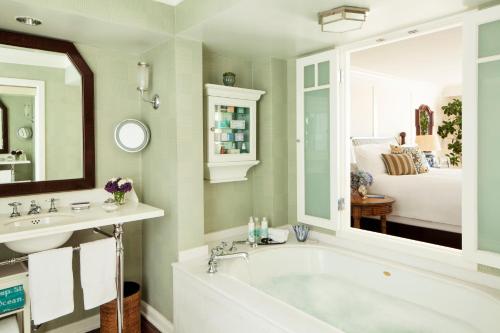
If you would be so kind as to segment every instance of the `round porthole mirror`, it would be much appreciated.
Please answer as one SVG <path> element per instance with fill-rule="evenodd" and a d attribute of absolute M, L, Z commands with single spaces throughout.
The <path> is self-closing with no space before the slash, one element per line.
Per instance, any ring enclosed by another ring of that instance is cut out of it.
<path fill-rule="evenodd" d="M 150 132 L 148 127 L 143 123 L 137 120 L 133 119 L 127 119 L 120 122 L 115 128 L 114 137 L 115 137 L 115 141 L 119 148 L 127 152 L 138 152 L 144 149 L 147 145 L 149 141 L 150 137 Z"/>

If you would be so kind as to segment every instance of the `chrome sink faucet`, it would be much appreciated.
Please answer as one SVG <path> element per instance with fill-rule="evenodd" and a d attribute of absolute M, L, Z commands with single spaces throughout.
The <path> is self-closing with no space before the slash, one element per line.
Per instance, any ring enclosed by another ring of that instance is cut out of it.
<path fill-rule="evenodd" d="M 28 212 L 28 215 L 39 214 L 40 214 L 41 210 L 41 206 L 37 204 L 35 200 L 32 200 L 31 203 L 30 208 Z"/>
<path fill-rule="evenodd" d="M 55 205 L 55 202 L 59 199 L 53 198 L 52 197 L 49 201 L 50 203 L 50 207 L 48 211 L 49 213 L 53 213 L 58 212 L 58 210 Z"/>
<path fill-rule="evenodd" d="M 217 266 L 219 260 L 225 260 L 239 258 L 244 259 L 248 261 L 249 256 L 247 252 L 239 252 L 227 254 L 224 253 L 224 250 L 227 245 L 227 242 L 223 242 L 218 246 L 211 250 L 211 255 L 208 264 L 208 268 L 207 273 L 212 274 L 217 273 Z"/>
<path fill-rule="evenodd" d="M 7 204 L 12 207 L 13 210 L 11 214 L 10 215 L 11 218 L 17 217 L 21 216 L 21 215 L 18 210 L 18 207 L 22 205 L 22 203 L 18 202 L 14 202 Z"/>

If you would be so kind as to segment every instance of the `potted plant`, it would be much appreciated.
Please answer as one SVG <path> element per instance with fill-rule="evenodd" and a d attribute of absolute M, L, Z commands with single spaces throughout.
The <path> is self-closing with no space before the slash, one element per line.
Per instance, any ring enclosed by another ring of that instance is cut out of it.
<path fill-rule="evenodd" d="M 451 102 L 444 106 L 442 106 L 442 109 L 446 118 L 438 128 L 438 135 L 443 139 L 450 138 L 451 142 L 447 146 L 449 151 L 446 155 L 449 159 L 452 166 L 460 166 L 462 155 L 462 104 L 461 100 L 455 98 Z"/>
<path fill-rule="evenodd" d="M 116 177 L 108 180 L 105 186 L 105 190 L 113 195 L 116 204 L 121 205 L 125 203 L 125 193 L 130 192 L 133 187 L 133 182 L 131 179 L 127 178 Z"/>
<path fill-rule="evenodd" d="M 358 195 L 365 199 L 367 198 L 368 191 L 368 187 L 373 184 L 373 178 L 371 174 L 367 172 L 358 170 L 359 171 L 351 171 L 351 191 L 353 194 Z"/>

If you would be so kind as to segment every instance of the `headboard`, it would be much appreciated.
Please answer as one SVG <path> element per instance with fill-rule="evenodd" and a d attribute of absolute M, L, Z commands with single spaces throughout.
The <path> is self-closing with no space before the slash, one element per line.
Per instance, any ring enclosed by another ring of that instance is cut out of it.
<path fill-rule="evenodd" d="M 395 144 L 395 145 L 399 144 L 404 145 L 405 143 L 406 134 L 405 132 L 401 132 L 399 136 L 399 138 L 395 137 L 352 137 L 351 140 L 353 146 L 356 146 L 370 144 L 377 144 L 384 143 Z"/>

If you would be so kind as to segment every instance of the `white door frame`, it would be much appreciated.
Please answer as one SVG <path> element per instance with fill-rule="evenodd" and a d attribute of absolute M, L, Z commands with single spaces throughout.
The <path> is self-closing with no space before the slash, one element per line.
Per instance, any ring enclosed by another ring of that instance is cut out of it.
<path fill-rule="evenodd" d="M 478 26 L 485 23 L 500 20 L 500 5 L 482 10 L 470 13 L 464 18 L 464 59 L 463 108 L 469 112 L 463 112 L 463 135 L 468 137 L 463 142 L 463 165 L 468 167 L 468 172 L 464 174 L 464 200 L 463 219 L 467 221 L 462 227 L 463 233 L 463 247 L 465 255 L 468 259 L 477 263 L 500 268 L 500 254 L 483 250 L 479 250 L 478 237 L 478 230 L 479 226 L 478 217 L 478 205 L 477 201 L 478 197 L 478 169 L 477 165 L 478 129 L 478 112 L 477 108 L 478 104 L 477 94 L 478 90 L 478 63 L 499 60 L 500 56 L 485 57 L 480 59 L 478 55 Z"/>
<path fill-rule="evenodd" d="M 297 117 L 296 121 L 297 137 L 297 217 L 300 222 L 324 228 L 335 230 L 339 219 L 339 214 L 338 203 L 341 184 L 337 181 L 341 175 L 339 168 L 334 167 L 339 159 L 339 153 L 337 147 L 337 142 L 341 135 L 339 132 L 340 127 L 339 114 L 338 87 L 339 89 L 338 50 L 329 50 L 323 52 L 297 59 L 296 64 L 296 103 Z M 304 175 L 305 170 L 304 159 L 304 146 L 305 142 L 304 127 L 304 92 L 322 89 L 326 88 L 330 89 L 330 124 L 329 122 L 330 133 L 330 219 L 326 219 L 318 217 L 307 215 L 305 211 L 305 188 L 304 184 L 305 180 Z M 319 86 L 318 81 L 318 64 L 327 61 L 330 63 L 329 84 Z M 309 65 L 315 65 L 315 87 L 311 88 L 304 88 L 304 75 L 303 71 L 304 67 Z"/>
<path fill-rule="evenodd" d="M 423 24 L 414 26 L 365 40 L 340 47 L 340 67 L 344 78 L 340 88 L 341 101 L 341 121 L 344 126 L 344 134 L 339 142 L 341 148 L 341 155 L 344 162 L 342 167 L 343 171 L 342 176 L 344 182 L 342 195 L 345 199 L 345 205 L 346 209 L 342 212 L 340 222 L 337 229 L 337 236 L 340 241 L 353 250 L 361 252 L 366 252 L 374 248 L 386 254 L 385 258 L 397 260 L 402 255 L 409 255 L 415 258 L 414 264 L 422 268 L 426 266 L 426 262 L 439 262 L 465 269 L 478 270 L 475 261 L 468 261 L 463 251 L 450 248 L 402 238 L 351 228 L 350 203 L 350 148 L 350 111 L 350 94 L 349 89 L 350 83 L 349 70 L 350 53 L 423 35 L 462 26 L 465 14 L 461 14 Z M 468 192 L 464 187 L 463 192 Z M 464 169 L 464 173 L 470 171 Z"/>
<path fill-rule="evenodd" d="M 11 86 L 34 88 L 36 92 L 34 98 L 34 109 L 33 115 L 34 119 L 33 128 L 34 152 L 33 161 L 32 165 L 34 166 L 34 181 L 45 181 L 45 82 L 38 80 L 32 80 L 12 78 L 0 77 L 0 85 Z"/>

